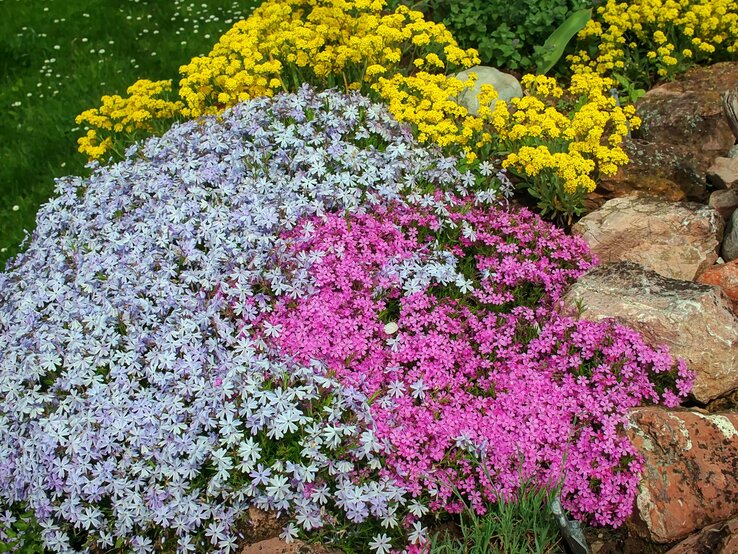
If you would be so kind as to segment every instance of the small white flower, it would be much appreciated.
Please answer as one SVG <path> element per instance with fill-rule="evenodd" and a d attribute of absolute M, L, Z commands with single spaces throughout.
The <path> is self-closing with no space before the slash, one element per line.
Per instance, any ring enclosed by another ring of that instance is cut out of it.
<path fill-rule="evenodd" d="M 480 174 L 484 176 L 488 176 L 492 174 L 495 170 L 493 165 L 488 161 L 485 160 L 479 164 L 479 170 Z"/>
<path fill-rule="evenodd" d="M 472 280 L 465 279 L 463 276 L 459 275 L 456 279 L 455 284 L 459 289 L 462 294 L 465 294 L 474 290 L 473 284 Z"/>
<path fill-rule="evenodd" d="M 428 508 L 416 500 L 413 500 L 409 506 L 409 512 L 413 515 L 417 517 L 421 517 L 428 513 Z"/>
<path fill-rule="evenodd" d="M 422 400 L 425 396 L 425 392 L 427 388 L 422 378 L 411 385 L 412 392 L 413 390 L 412 395 L 414 398 Z"/>
<path fill-rule="evenodd" d="M 417 521 L 413 523 L 413 530 L 408 536 L 409 541 L 413 544 L 418 544 L 426 542 L 427 538 L 426 529 L 423 527 L 421 522 Z"/>
<path fill-rule="evenodd" d="M 298 534 L 298 528 L 294 524 L 290 523 L 283 530 L 279 535 L 286 543 L 290 544 L 294 541 Z"/>
<path fill-rule="evenodd" d="M 376 535 L 373 541 L 369 543 L 369 547 L 378 554 L 387 554 L 390 552 L 391 546 L 390 538 L 385 534 L 380 535 Z"/>

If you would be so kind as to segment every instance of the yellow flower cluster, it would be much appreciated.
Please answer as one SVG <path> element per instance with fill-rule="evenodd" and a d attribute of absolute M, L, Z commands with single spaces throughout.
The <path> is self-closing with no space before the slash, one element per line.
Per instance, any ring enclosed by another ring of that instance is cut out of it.
<path fill-rule="evenodd" d="M 186 104 L 183 115 L 190 117 L 217 112 L 240 101 L 257 96 L 270 95 L 279 90 L 294 90 L 305 82 L 321 88 L 338 87 L 369 92 L 370 86 L 383 77 L 406 73 L 411 68 L 422 68 L 426 71 L 436 73 L 455 68 L 467 68 L 479 62 L 476 51 L 460 49 L 449 31 L 443 25 L 424 20 L 423 13 L 400 6 L 392 13 L 382 13 L 385 3 L 381 0 L 267 0 L 246 20 L 239 22 L 222 37 L 208 56 L 196 58 L 181 69 L 180 95 Z"/>
<path fill-rule="evenodd" d="M 598 8 L 595 16 L 578 35 L 578 40 L 583 48 L 569 59 L 575 72 L 580 73 L 594 71 L 601 75 L 624 74 L 633 66 L 636 72 L 646 70 L 663 78 L 670 78 L 692 64 L 712 61 L 738 52 L 738 2 L 734 0 L 631 0 L 624 2 L 617 0 L 609 0 Z"/>
<path fill-rule="evenodd" d="M 475 133 L 482 130 L 482 120 L 469 114 L 468 109 L 456 102 L 459 95 L 468 87 L 473 86 L 473 80 L 466 81 L 440 74 L 432 74 L 422 71 L 410 76 L 396 74 L 388 78 L 383 77 L 372 87 L 388 106 L 390 111 L 398 121 L 410 123 L 416 128 L 419 142 L 431 142 L 444 147 L 455 146 L 464 147 L 468 158 L 475 158 L 472 148 L 468 147 Z"/>
<path fill-rule="evenodd" d="M 573 75 L 571 85 L 564 91 L 554 79 L 543 76 L 526 75 L 522 81 L 527 96 L 514 99 L 509 103 L 497 102 L 493 109 L 480 110 L 480 116 L 490 121 L 494 130 L 493 134 L 504 148 L 511 152 L 503 162 L 503 167 L 516 169 L 530 177 L 542 176 L 560 178 L 565 192 L 592 191 L 596 185 L 593 174 L 615 175 L 618 168 L 628 162 L 627 155 L 621 146 L 623 139 L 630 129 L 637 128 L 641 122 L 632 106 L 620 107 L 609 93 L 612 81 L 593 74 Z M 570 110 L 562 109 L 569 102 L 575 107 Z"/>
<path fill-rule="evenodd" d="M 182 110 L 183 104 L 177 100 L 173 102 L 160 98 L 160 95 L 171 92 L 172 86 L 171 81 L 161 81 L 139 80 L 127 89 L 127 98 L 116 95 L 102 97 L 101 107 L 88 110 L 77 116 L 75 123 L 91 127 L 84 136 L 78 139 L 79 151 L 85 154 L 91 159 L 99 159 L 112 147 L 112 136 L 123 133 L 131 133 L 137 130 L 152 131 L 152 122 L 174 118 Z"/>
<path fill-rule="evenodd" d="M 612 175 L 629 160 L 621 145 L 626 134 L 641 124 L 633 106 L 620 107 L 608 93 L 613 81 L 591 74 L 574 76 L 570 86 L 564 91 L 553 78 L 530 75 L 523 76 L 522 83 L 527 95 L 507 102 L 499 100 L 493 88 L 487 84 L 481 87 L 478 115 L 473 115 L 457 102 L 458 96 L 468 87 L 474 86 L 475 74 L 465 83 L 456 78 L 420 72 L 412 76 L 395 75 L 390 78 L 381 78 L 373 88 L 387 103 L 391 112 L 400 121 L 408 122 L 416 128 L 420 142 L 432 142 L 444 147 L 457 147 L 463 151 L 468 162 L 476 161 L 479 151 L 508 152 L 502 166 L 514 169 L 529 178 L 559 178 L 566 192 L 591 191 L 595 188 L 595 173 Z"/>
<path fill-rule="evenodd" d="M 392 12 L 384 12 L 385 0 L 265 0 L 247 20 L 240 21 L 222 36 L 209 55 L 195 58 L 179 69 L 182 76 L 178 92 L 182 102 L 169 103 L 158 113 L 167 118 L 179 116 L 188 118 L 217 113 L 241 101 L 258 96 L 271 96 L 276 91 L 294 91 L 305 82 L 320 88 L 340 87 L 370 94 L 374 85 L 386 76 L 391 78 L 422 68 L 424 73 L 441 82 L 446 71 L 468 68 L 480 62 L 476 51 L 461 49 L 444 25 L 425 20 L 421 12 L 400 5 Z M 80 150 L 92 158 L 102 157 L 111 142 L 98 138 L 99 130 L 123 131 L 130 127 L 126 123 L 144 124 L 147 115 L 154 117 L 155 98 L 166 82 L 139 81 L 129 90 L 130 98 L 104 97 L 101 108 L 83 113 L 78 119 L 92 128 L 80 141 Z M 130 120 L 136 114 L 144 118 L 140 121 Z"/>
<path fill-rule="evenodd" d="M 400 121 L 413 125 L 421 142 L 430 142 L 465 155 L 468 163 L 506 151 L 504 166 L 516 170 L 527 179 L 558 179 L 566 192 L 593 190 L 595 172 L 611 174 L 628 159 L 620 147 L 624 135 L 639 123 L 631 108 L 620 108 L 607 93 L 609 82 L 594 75 L 577 75 L 566 91 L 553 79 L 542 76 L 526 76 L 523 80 L 526 96 L 508 103 L 497 100 L 497 93 L 489 84 L 481 87 L 478 115 L 471 114 L 459 101 L 460 94 L 475 84 L 475 75 L 464 81 L 446 74 L 480 63 L 476 51 L 461 49 L 443 25 L 425 21 L 422 13 L 400 5 L 394 12 L 383 12 L 384 0 L 266 0 L 248 19 L 239 22 L 223 35 L 208 56 L 195 58 L 180 69 L 182 76 L 178 92 L 181 101 L 171 102 L 158 97 L 172 88 L 168 81 L 140 81 L 128 89 L 129 97 L 103 97 L 102 107 L 82 113 L 77 121 L 93 128 L 80 141 L 80 150 L 94 158 L 102 156 L 112 145 L 111 134 L 148 128 L 154 120 L 215 114 L 245 99 L 298 89 L 305 82 L 320 88 L 337 86 L 360 91 L 386 103 L 391 113 Z M 574 102 L 575 109 L 565 109 L 567 99 Z"/>

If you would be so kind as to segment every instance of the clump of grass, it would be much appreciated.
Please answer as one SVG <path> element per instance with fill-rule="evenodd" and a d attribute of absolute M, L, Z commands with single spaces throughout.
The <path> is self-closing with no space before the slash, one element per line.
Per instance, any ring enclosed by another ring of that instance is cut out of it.
<path fill-rule="evenodd" d="M 156 0 L 124 0 L 112 3 L 99 0 L 49 0 L 41 3 L 24 0 L 0 0 L 0 104 L 4 117 L 0 119 L 0 271 L 7 259 L 18 252 L 25 231 L 34 229 L 37 209 L 52 195 L 55 177 L 83 173 L 86 159 L 77 152 L 76 138 L 81 134 L 74 121 L 77 114 L 98 102 L 103 94 L 125 93 L 126 88 L 138 78 L 177 79 L 180 62 L 208 52 L 220 35 L 238 20 L 247 17 L 259 0 L 174 0 L 167 2 Z"/>
<path fill-rule="evenodd" d="M 436 533 L 431 540 L 430 553 L 435 554 L 530 554 L 551 554 L 564 552 L 558 525 L 549 507 L 558 490 L 540 488 L 530 482 L 521 486 L 519 493 L 515 498 L 507 501 L 501 497 L 484 516 L 477 515 L 471 508 L 461 513 L 459 533 L 455 535 L 447 531 Z"/>

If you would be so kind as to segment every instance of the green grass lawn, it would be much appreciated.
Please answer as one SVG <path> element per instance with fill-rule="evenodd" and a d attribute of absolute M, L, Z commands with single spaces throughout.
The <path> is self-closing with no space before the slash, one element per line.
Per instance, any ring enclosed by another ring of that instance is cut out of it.
<path fill-rule="evenodd" d="M 0 106 L 4 115 L 0 120 L 0 269 L 4 268 L 6 260 L 17 252 L 26 230 L 33 230 L 37 208 L 53 193 L 55 177 L 72 174 L 83 174 L 86 160 L 77 151 L 76 139 L 82 132 L 74 123 L 75 115 L 88 108 L 96 107 L 104 94 L 124 94 L 127 87 L 139 78 L 162 79 L 177 78 L 179 66 L 197 55 L 206 54 L 221 34 L 237 20 L 246 17 L 258 0 L 0 0 Z"/>

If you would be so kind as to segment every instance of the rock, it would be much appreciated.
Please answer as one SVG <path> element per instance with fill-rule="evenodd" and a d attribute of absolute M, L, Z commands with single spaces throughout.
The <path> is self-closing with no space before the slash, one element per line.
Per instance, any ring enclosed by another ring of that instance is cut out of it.
<path fill-rule="evenodd" d="M 711 193 L 708 201 L 708 205 L 718 211 L 725 221 L 729 220 L 736 208 L 738 208 L 738 189 L 732 189 L 730 190 L 716 190 Z"/>
<path fill-rule="evenodd" d="M 646 196 L 652 196 L 672 201 L 681 201 L 686 199 L 703 202 L 707 197 L 705 173 L 712 161 L 712 157 L 696 152 L 690 147 L 684 147 L 670 143 L 650 143 L 639 139 L 626 138 L 623 147 L 631 162 L 620 168 L 614 176 L 602 176 L 596 192 L 608 198 L 618 197 L 635 194 Z"/>
<path fill-rule="evenodd" d="M 730 301 L 718 287 L 663 277 L 634 263 L 620 262 L 596 267 L 588 272 L 572 285 L 563 298 L 564 306 L 574 310 L 580 302 L 584 305 L 583 318 L 594 321 L 611 318 L 641 333 L 645 341 L 652 346 L 666 345 L 673 356 L 685 359 L 689 366 L 697 374 L 692 394 L 702 404 L 738 389 L 738 319 L 733 313 Z"/>
<path fill-rule="evenodd" d="M 631 410 L 629 417 L 631 425 L 626 432 L 635 447 L 645 458 L 644 470 L 639 487 L 634 516 L 629 526 L 636 532 L 658 543 L 669 543 L 683 538 L 703 527 L 729 518 L 738 514 L 738 413 L 707 414 L 688 410 L 669 410 L 657 407 L 644 407 Z"/>
<path fill-rule="evenodd" d="M 735 144 L 735 138 L 723 113 L 721 93 L 738 86 L 738 62 L 726 62 L 707 67 L 694 67 L 678 80 L 653 88 L 637 102 L 637 109 L 644 122 L 623 145 L 632 162 L 624 167 L 613 177 L 604 177 L 597 192 L 601 196 L 612 198 L 631 193 L 650 195 L 673 201 L 683 200 L 679 193 L 683 192 L 690 201 L 707 202 L 706 174 L 716 158 L 726 156 Z M 590 197 L 588 206 L 598 206 L 598 198 Z"/>
<path fill-rule="evenodd" d="M 738 316 L 738 259 L 726 263 L 712 266 L 706 270 L 698 277 L 697 281 L 703 284 L 716 286 L 720 287 L 733 304 L 733 310 Z"/>
<path fill-rule="evenodd" d="M 727 262 L 738 258 L 738 210 L 733 212 L 733 213 L 725 229 L 725 234 L 722 245 L 721 252 L 722 258 Z"/>
<path fill-rule="evenodd" d="M 585 216 L 573 226 L 572 232 L 582 236 L 602 262 L 632 261 L 665 276 L 678 279 L 691 280 L 716 261 L 724 226 L 723 220 L 714 209 L 696 203 L 678 203 L 633 196 L 609 200 L 599 209 Z"/>
<path fill-rule="evenodd" d="M 459 103 L 467 108 L 471 114 L 478 114 L 479 104 L 477 97 L 481 90 L 481 85 L 486 84 L 492 85 L 498 93 L 498 99 L 508 101 L 514 98 L 523 96 L 522 86 L 514 76 L 502 72 L 495 68 L 486 66 L 474 66 L 455 75 L 459 80 L 466 81 L 471 73 L 475 73 L 477 78 L 473 87 L 463 92 L 460 96 Z"/>
<path fill-rule="evenodd" d="M 241 554 L 340 554 L 340 551 L 335 549 L 329 549 L 321 545 L 307 544 L 299 540 L 295 540 L 289 544 L 278 538 L 271 538 L 251 545 L 247 545 L 241 550 Z"/>
<path fill-rule="evenodd" d="M 738 158 L 724 157 L 717 157 L 707 171 L 707 179 L 711 184 L 717 188 L 726 189 L 733 189 L 738 183 Z"/>
<path fill-rule="evenodd" d="M 728 157 L 733 158 L 734 158 L 738 157 L 738 144 L 737 144 L 732 147 L 731 148 L 728 153 Z"/>
<path fill-rule="evenodd" d="M 277 517 L 275 513 L 262 510 L 252 506 L 248 510 L 248 526 L 243 530 L 246 540 L 251 543 L 255 543 L 278 536 L 282 531 L 287 521 L 285 517 Z"/>
<path fill-rule="evenodd" d="M 634 135 L 651 142 L 669 143 L 692 147 L 693 151 L 711 153 L 716 156 L 725 155 L 735 143 L 735 138 L 722 111 L 721 93 L 738 87 L 738 63 L 728 62 L 692 68 L 677 80 L 654 88 L 648 92 L 637 103 L 638 112 L 643 119 L 643 125 Z"/>
<path fill-rule="evenodd" d="M 738 553 L 738 517 L 728 521 L 706 527 L 699 532 L 686 539 L 670 550 L 665 554 L 734 554 Z"/>

